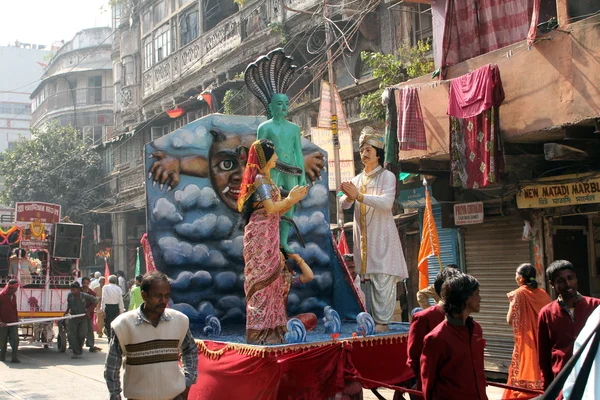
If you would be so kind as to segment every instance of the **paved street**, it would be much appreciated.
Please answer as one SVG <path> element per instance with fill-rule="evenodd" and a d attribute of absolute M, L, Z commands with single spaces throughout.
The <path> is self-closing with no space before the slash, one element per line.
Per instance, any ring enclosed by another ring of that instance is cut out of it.
<path fill-rule="evenodd" d="M 104 352 L 96 353 L 84 352 L 83 359 L 71 360 L 71 352 L 59 353 L 54 349 L 44 349 L 23 344 L 19 353 L 22 364 L 0 363 L 0 400 L 18 399 L 31 400 L 60 400 L 74 398 L 74 391 L 80 393 L 85 392 L 84 400 L 105 400 L 108 394 L 103 377 L 103 369 L 107 348 L 107 339 L 96 339 L 96 345 L 102 348 Z M 496 400 L 501 398 L 502 390 L 488 387 L 488 394 L 489 400 Z M 394 393 L 390 390 L 382 389 L 378 391 L 387 400 L 392 400 Z M 364 390 L 364 400 L 378 400 L 369 390 Z"/>
<path fill-rule="evenodd" d="M 103 377 L 103 368 L 107 346 L 107 339 L 97 339 L 96 345 L 102 348 L 104 352 L 94 353 L 84 352 L 82 359 L 71 360 L 71 352 L 60 353 L 55 349 L 45 349 L 24 344 L 19 350 L 19 357 L 22 364 L 0 363 L 0 399 L 26 399 L 38 400 L 69 399 L 77 397 L 85 398 L 85 400 L 105 400 L 108 394 Z"/>

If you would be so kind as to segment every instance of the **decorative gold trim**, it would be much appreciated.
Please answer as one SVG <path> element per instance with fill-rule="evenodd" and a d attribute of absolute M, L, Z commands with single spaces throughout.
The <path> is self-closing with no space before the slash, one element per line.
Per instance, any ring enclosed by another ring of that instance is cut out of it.
<path fill-rule="evenodd" d="M 281 355 L 291 352 L 308 350 L 312 348 L 316 348 L 335 345 L 360 344 L 361 347 L 385 344 L 402 343 L 408 341 L 408 332 L 401 334 L 396 334 L 381 336 L 374 336 L 350 338 L 339 340 L 333 340 L 325 342 L 318 342 L 276 346 L 264 346 L 234 343 L 228 343 L 215 341 L 212 343 L 223 344 L 224 347 L 218 350 L 210 350 L 206 345 L 204 340 L 196 339 L 199 353 L 214 361 L 219 360 L 224 353 L 232 350 L 241 355 L 262 358 Z"/>
<path fill-rule="evenodd" d="M 262 172 L 262 170 L 265 166 L 267 162 L 265 155 L 259 140 L 258 140 L 253 143 L 253 147 L 254 147 L 258 157 L 259 161 L 260 168 L 259 168 Z"/>

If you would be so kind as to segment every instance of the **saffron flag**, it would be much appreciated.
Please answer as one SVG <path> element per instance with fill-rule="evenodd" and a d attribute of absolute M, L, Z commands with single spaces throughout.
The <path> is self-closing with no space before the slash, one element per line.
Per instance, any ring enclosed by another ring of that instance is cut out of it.
<path fill-rule="evenodd" d="M 109 275 L 110 277 L 110 272 L 106 256 L 105 258 L 105 270 L 104 275 L 107 283 L 108 283 Z"/>
<path fill-rule="evenodd" d="M 432 209 L 430 194 L 426 187 L 426 204 L 423 222 L 422 236 L 418 258 L 419 282 L 419 291 L 425 288 L 429 285 L 428 262 L 428 258 L 431 256 L 438 256 L 439 261 L 440 249 L 439 240 Z"/>
<path fill-rule="evenodd" d="M 144 253 L 144 255 L 146 263 L 146 272 L 150 272 L 155 270 L 157 269 L 155 265 L 151 247 L 150 243 L 147 237 L 147 233 L 143 233 L 145 234 L 142 237 L 140 242 L 141 242 Z"/>

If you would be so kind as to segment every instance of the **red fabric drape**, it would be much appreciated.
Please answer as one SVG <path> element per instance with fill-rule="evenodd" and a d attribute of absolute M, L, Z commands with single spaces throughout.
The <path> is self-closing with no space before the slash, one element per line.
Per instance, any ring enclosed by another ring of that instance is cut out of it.
<path fill-rule="evenodd" d="M 407 350 L 406 337 L 378 340 L 374 338 L 371 342 L 362 341 L 336 342 L 324 346 L 306 349 L 291 350 L 283 354 L 266 353 L 255 355 L 245 355 L 232 348 L 224 349 L 227 344 L 204 341 L 204 346 L 212 352 L 221 350 L 220 356 L 213 356 L 202 350 L 203 345 L 200 345 L 197 383 L 191 387 L 189 400 L 229 399 L 293 400 L 308 400 L 325 398 L 343 390 L 345 379 L 358 380 L 362 377 L 379 382 L 394 384 L 413 378 L 413 372 L 406 366 Z M 375 388 L 376 384 L 363 382 L 365 388 Z"/>

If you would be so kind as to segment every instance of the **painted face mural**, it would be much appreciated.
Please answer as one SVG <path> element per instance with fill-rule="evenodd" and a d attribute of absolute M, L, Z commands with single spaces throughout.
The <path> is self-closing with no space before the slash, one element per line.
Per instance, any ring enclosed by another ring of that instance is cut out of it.
<path fill-rule="evenodd" d="M 224 327 L 235 325 L 243 326 L 245 319 L 243 240 L 243 225 L 237 207 L 241 181 L 247 158 L 247 150 L 256 138 L 256 130 L 264 118 L 241 116 L 229 116 L 214 114 L 195 121 L 146 145 L 146 172 L 148 235 L 157 268 L 169 276 L 171 283 L 171 306 L 185 313 L 196 331 L 203 326 L 205 317 L 212 314 L 220 318 Z M 313 312 L 321 316 L 325 305 L 343 304 L 336 307 L 342 317 L 360 312 L 358 303 L 352 299 L 353 293 L 350 285 L 344 285 L 345 280 L 333 249 L 329 223 L 329 206 L 326 170 L 320 179 L 311 186 L 308 195 L 298 206 L 294 219 L 306 243 L 306 248 L 301 247 L 295 234 L 290 235 L 290 244 L 314 270 L 315 280 L 292 290 L 288 298 L 288 314 Z M 319 170 L 326 155 L 310 142 L 303 141 L 304 162 L 312 162 L 312 170 Z"/>

